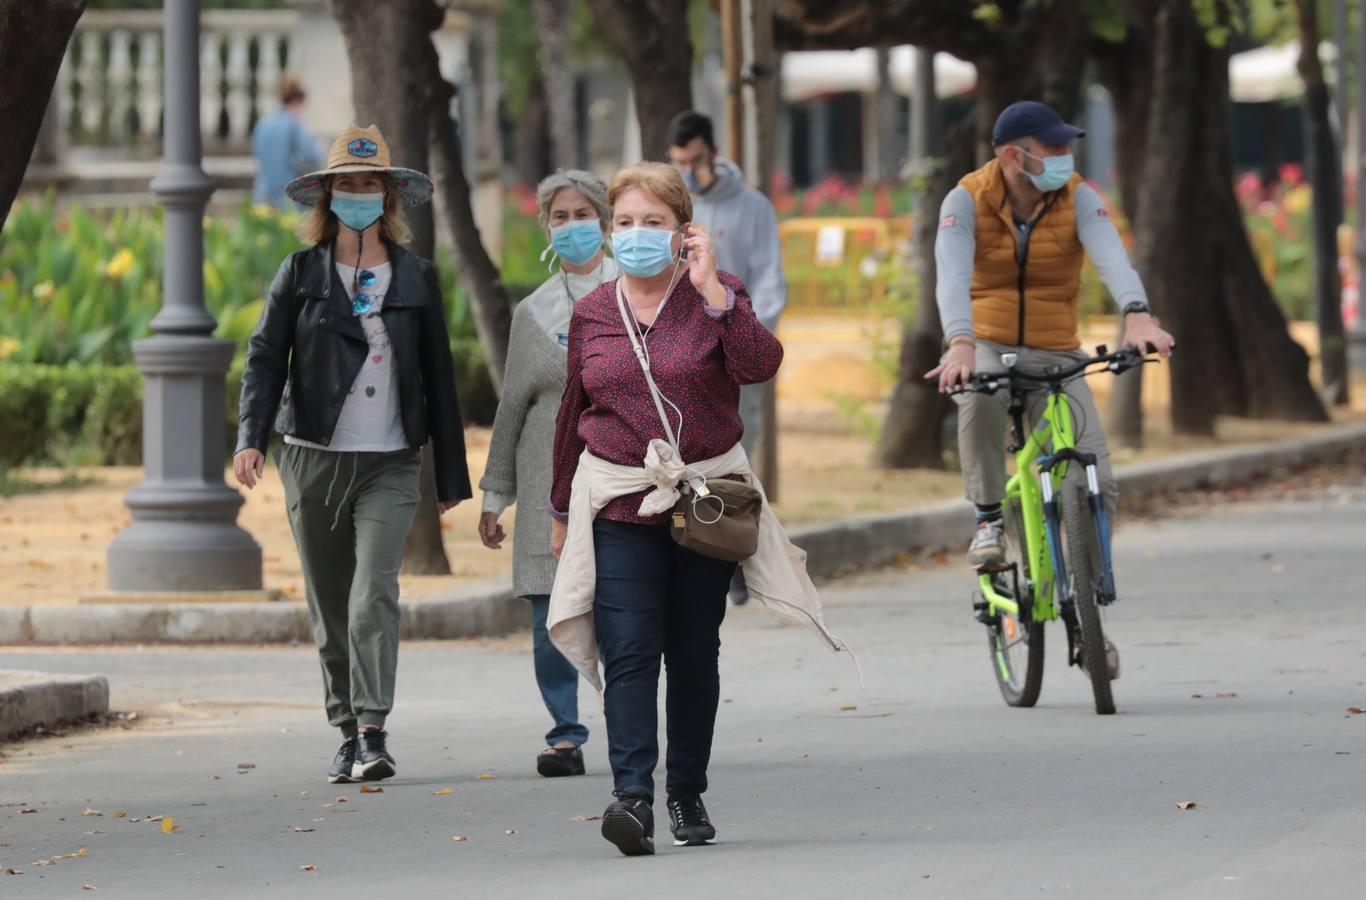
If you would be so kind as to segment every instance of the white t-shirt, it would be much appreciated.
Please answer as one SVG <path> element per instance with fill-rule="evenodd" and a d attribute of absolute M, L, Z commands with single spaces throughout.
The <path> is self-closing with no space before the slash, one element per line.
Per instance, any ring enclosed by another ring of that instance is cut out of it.
<path fill-rule="evenodd" d="M 325 446 L 286 436 L 285 442 L 314 448 L 342 452 L 387 452 L 406 449 L 407 442 L 402 423 L 398 375 L 388 335 L 380 315 L 382 304 L 392 278 L 391 263 L 384 263 L 367 267 L 376 277 L 375 285 L 360 290 L 374 298 L 370 309 L 358 317 L 369 343 L 367 356 L 343 404 L 330 444 Z M 354 298 L 353 283 L 356 273 L 355 267 L 337 261 L 336 268 L 349 298 Z"/>

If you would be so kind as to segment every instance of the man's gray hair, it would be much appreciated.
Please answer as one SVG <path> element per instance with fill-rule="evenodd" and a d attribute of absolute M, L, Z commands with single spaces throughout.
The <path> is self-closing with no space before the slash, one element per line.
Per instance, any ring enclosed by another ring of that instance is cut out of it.
<path fill-rule="evenodd" d="M 610 212 L 607 202 L 607 187 L 601 179 L 589 172 L 583 170 L 560 168 L 539 183 L 536 191 L 539 210 L 539 220 L 542 228 L 548 228 L 550 208 L 557 193 L 562 189 L 571 188 L 580 191 L 588 200 L 597 212 L 604 228 L 608 227 Z"/>

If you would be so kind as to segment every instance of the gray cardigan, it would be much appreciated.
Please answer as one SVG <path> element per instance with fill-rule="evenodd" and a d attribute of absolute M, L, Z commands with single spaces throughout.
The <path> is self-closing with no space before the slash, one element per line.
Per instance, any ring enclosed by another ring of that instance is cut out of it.
<path fill-rule="evenodd" d="M 525 302 L 515 310 L 510 335 L 505 380 L 496 416 L 481 490 L 517 498 L 514 541 L 513 586 L 515 596 L 550 595 L 557 564 L 550 547 L 551 519 L 547 509 L 552 483 L 552 451 L 556 420 L 566 380 L 567 353 L 536 322 Z"/>

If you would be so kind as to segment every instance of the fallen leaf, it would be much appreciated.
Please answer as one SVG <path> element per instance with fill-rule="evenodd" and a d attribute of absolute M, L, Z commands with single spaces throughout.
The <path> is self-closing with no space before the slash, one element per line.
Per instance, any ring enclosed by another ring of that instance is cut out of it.
<path fill-rule="evenodd" d="M 22 807 L 18 810 L 20 814 L 35 814 L 39 811 L 37 809 L 28 807 Z"/>
<path fill-rule="evenodd" d="M 458 842 L 468 842 L 468 837 L 464 835 L 453 835 L 453 841 Z"/>
<path fill-rule="evenodd" d="M 173 817 L 167 817 L 162 820 L 162 825 L 161 829 L 163 833 L 170 833 L 177 832 L 181 829 L 174 825 Z"/>
<path fill-rule="evenodd" d="M 1197 803 L 1194 801 L 1181 801 L 1177 803 L 1177 808 L 1180 810 L 1189 810 L 1197 807 Z"/>
<path fill-rule="evenodd" d="M 47 859 L 42 859 L 35 861 L 34 865 L 43 867 L 50 866 L 54 864 L 51 860 Z"/>
<path fill-rule="evenodd" d="M 121 810 L 115 810 L 111 815 L 112 817 L 119 818 L 123 818 L 127 816 L 126 812 Z"/>
<path fill-rule="evenodd" d="M 220 780 L 222 779 L 221 775 L 215 774 L 213 774 L 210 776 L 212 780 Z"/>
<path fill-rule="evenodd" d="M 349 802 L 347 796 L 338 796 L 334 802 L 339 804 L 340 803 L 344 803 Z"/>
<path fill-rule="evenodd" d="M 301 866 L 301 870 L 308 872 L 315 872 L 317 867 L 312 864 L 309 864 Z"/>
<path fill-rule="evenodd" d="M 22 875 L 23 871 L 8 867 L 3 870 L 5 875 Z"/>
<path fill-rule="evenodd" d="M 480 773 L 477 777 L 481 780 L 489 780 L 494 778 L 494 775 L 490 773 Z"/>
<path fill-rule="evenodd" d="M 1366 712 L 1366 710 L 1359 707 L 1348 707 L 1346 711 L 1349 715 L 1360 715 Z"/>
<path fill-rule="evenodd" d="M 136 721 L 140 718 L 140 714 L 136 711 L 134 711 L 127 714 L 126 719 L 128 721 Z"/>
<path fill-rule="evenodd" d="M 517 830 L 514 828 L 510 828 L 505 830 L 505 834 L 509 835 L 513 835 L 517 833 Z"/>
<path fill-rule="evenodd" d="M 1222 692 L 1216 694 L 1216 698 L 1222 698 L 1226 699 L 1239 697 L 1236 692 Z"/>
<path fill-rule="evenodd" d="M 83 816 L 102 816 L 104 815 L 101 811 L 90 808 L 86 808 L 83 813 Z"/>
<path fill-rule="evenodd" d="M 145 821 L 149 822 L 153 822 L 162 821 L 165 817 L 158 815 L 156 816 L 146 817 Z"/>
<path fill-rule="evenodd" d="M 841 705 L 840 710 L 843 711 L 852 711 L 857 710 L 857 705 L 852 704 Z"/>
<path fill-rule="evenodd" d="M 313 832 L 315 829 L 311 827 L 296 826 L 292 829 L 296 833 L 304 833 Z"/>
<path fill-rule="evenodd" d="M 93 892 L 97 890 L 96 886 L 86 883 L 88 884 L 83 884 L 82 888 L 84 891 L 88 891 Z"/>
<path fill-rule="evenodd" d="M 142 819 L 137 817 L 128 818 L 131 823 L 139 823 L 143 820 Z"/>
<path fill-rule="evenodd" d="M 434 795 L 441 796 L 447 796 L 453 793 L 452 789 L 448 788 L 443 788 L 432 792 Z"/>
<path fill-rule="evenodd" d="M 60 859 L 72 859 L 84 857 L 88 855 L 88 848 L 83 847 L 73 853 L 57 855 L 53 856 L 51 859 L 55 860 Z"/>
<path fill-rule="evenodd" d="M 254 769 L 256 768 L 256 763 L 240 763 L 236 765 L 239 770 Z"/>
<path fill-rule="evenodd" d="M 385 792 L 384 791 L 383 787 L 363 785 L 360 789 L 360 794 L 372 794 Z"/>

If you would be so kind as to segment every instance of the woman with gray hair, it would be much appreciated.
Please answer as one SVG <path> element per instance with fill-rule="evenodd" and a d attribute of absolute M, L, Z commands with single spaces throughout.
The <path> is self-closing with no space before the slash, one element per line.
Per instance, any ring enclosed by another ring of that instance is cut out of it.
<path fill-rule="evenodd" d="M 550 242 L 545 252 L 557 255 L 560 268 L 516 307 L 512 323 L 503 391 L 496 417 L 484 475 L 479 486 L 485 492 L 478 536 L 486 547 L 499 550 L 506 536 L 498 519 L 515 502 L 514 594 L 531 601 L 535 674 L 543 700 L 555 723 L 546 736 L 547 747 L 537 758 L 537 772 L 547 777 L 585 774 L 581 745 L 588 739 L 588 731 L 578 720 L 578 672 L 549 641 L 546 629 L 549 600 L 557 565 L 550 546 L 551 520 L 548 508 L 552 476 L 552 448 L 557 414 L 566 382 L 569 325 L 575 303 L 603 283 L 618 277 L 618 268 L 602 249 L 609 222 L 605 183 L 586 171 L 561 169 L 544 179 L 537 188 L 540 222 Z"/>

